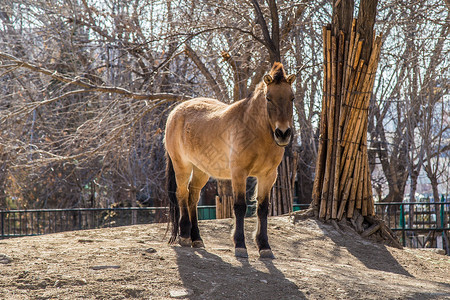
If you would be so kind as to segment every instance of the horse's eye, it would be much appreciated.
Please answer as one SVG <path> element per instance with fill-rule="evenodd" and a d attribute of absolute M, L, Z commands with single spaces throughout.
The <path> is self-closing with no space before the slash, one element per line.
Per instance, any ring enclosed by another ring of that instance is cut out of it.
<path fill-rule="evenodd" d="M 295 98 L 294 96 L 291 100 L 293 103 L 295 99 Z"/>
<path fill-rule="evenodd" d="M 271 102 L 271 98 L 270 100 L 267 96 L 266 99 L 268 102 Z"/>

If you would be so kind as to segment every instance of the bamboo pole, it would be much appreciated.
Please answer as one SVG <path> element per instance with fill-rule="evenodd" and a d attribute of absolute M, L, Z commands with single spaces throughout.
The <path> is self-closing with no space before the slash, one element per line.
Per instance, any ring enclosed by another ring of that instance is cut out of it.
<path fill-rule="evenodd" d="M 275 214 L 276 212 L 275 216 L 281 214 L 281 201 L 277 201 L 276 205 L 275 206 L 276 209 Z M 279 182 L 278 180 L 277 185 L 277 199 L 282 199 L 279 197 L 281 197 Z"/>
<path fill-rule="evenodd" d="M 330 96 L 330 103 L 328 113 L 328 139 L 327 143 L 329 146 L 327 149 L 327 161 L 325 179 L 327 186 L 324 186 L 324 192 L 327 203 L 326 219 L 330 219 L 332 216 L 332 197 L 333 189 L 332 184 L 334 183 L 333 176 L 334 175 L 333 168 L 334 167 L 333 160 L 333 155 L 335 155 L 335 148 L 333 147 L 334 133 L 334 120 L 335 112 L 336 104 L 335 106 L 336 86 L 336 41 L 335 36 L 331 35 L 331 29 L 327 34 L 327 41 L 329 53 L 329 58 L 331 58 L 331 63 Z"/>
<path fill-rule="evenodd" d="M 344 77 L 344 84 L 342 90 L 343 88 L 344 96 L 345 96 L 345 93 L 348 87 L 350 76 L 352 69 L 351 67 L 352 63 L 351 59 L 353 51 L 352 52 L 353 48 L 355 36 L 355 32 L 357 20 L 353 18 L 351 31 L 350 35 L 350 39 L 346 45 L 346 53 L 344 57 L 346 59 L 345 63 L 344 74 L 343 79 Z M 344 97 L 343 97 L 344 100 L 346 98 Z"/>
<path fill-rule="evenodd" d="M 222 215 L 222 205 L 221 205 L 219 196 L 215 196 L 216 210 L 216 217 L 217 219 L 221 219 L 223 218 Z"/>
<path fill-rule="evenodd" d="M 323 83 L 323 87 L 322 108 L 320 120 L 320 126 L 319 141 L 315 172 L 316 177 L 314 181 L 313 190 L 313 196 L 314 206 L 317 207 L 319 206 L 321 197 L 321 189 L 323 182 L 323 173 L 325 157 L 326 150 L 325 147 L 324 139 L 326 135 L 327 121 L 326 117 L 327 107 L 327 85 L 326 76 L 324 75 Z M 326 33 L 327 29 L 324 25 L 322 28 L 323 42 L 323 57 L 324 61 L 323 66 L 323 74 L 327 74 L 327 63 L 326 59 L 327 55 L 326 42 Z"/>
<path fill-rule="evenodd" d="M 363 174 L 363 188 L 362 205 L 361 212 L 362 216 L 367 216 L 368 204 L 368 194 L 367 190 L 368 184 L 368 174 L 369 174 L 366 169 L 366 164 L 364 164 L 364 170 L 365 170 Z"/>
<path fill-rule="evenodd" d="M 352 186 L 353 178 L 349 178 L 346 184 L 342 198 L 344 199 L 348 199 L 349 194 Z M 343 203 L 342 206 L 342 215 L 337 219 L 341 219 L 345 209 L 345 204 L 347 203 Z"/>
<path fill-rule="evenodd" d="M 358 186 L 356 200 L 356 209 L 358 209 L 360 210 L 362 206 L 363 190 L 363 181 L 362 176 L 359 177 L 361 177 L 359 181 Z M 365 165 L 364 163 L 361 167 L 361 174 L 364 174 L 365 170 Z"/>
<path fill-rule="evenodd" d="M 368 173 L 367 177 L 368 183 L 367 187 L 368 201 L 368 207 L 367 212 L 369 216 L 373 216 L 375 214 L 374 209 L 374 203 L 372 189 L 371 179 L 370 172 L 370 168 L 368 163 L 368 159 L 367 158 L 366 165 L 367 173 Z"/>
<path fill-rule="evenodd" d="M 340 165 L 341 147 L 340 145 L 341 133 L 340 129 L 338 125 L 340 121 L 341 109 L 341 87 L 343 79 L 343 62 L 345 58 L 344 55 L 344 35 L 343 31 L 340 31 L 339 38 L 339 44 L 337 58 L 337 80 L 336 95 L 337 93 L 336 102 L 336 110 L 334 124 L 336 124 L 335 128 L 333 146 L 335 149 L 335 156 L 333 157 L 333 161 L 335 164 L 334 168 L 333 183 L 333 199 L 332 214 L 332 218 L 337 218 L 338 208 L 339 202 L 341 201 L 339 191 L 339 181 Z"/>
<path fill-rule="evenodd" d="M 330 174 L 328 203 L 330 204 L 331 210 L 330 214 L 331 218 L 335 219 L 337 215 L 337 203 L 338 195 L 334 196 L 335 173 L 335 166 L 337 151 L 337 134 L 338 136 L 337 127 L 337 123 L 339 120 L 339 109 L 340 107 L 338 93 L 338 84 L 341 77 L 338 71 L 339 57 L 337 51 L 338 46 L 337 45 L 338 41 L 336 37 L 332 35 L 332 85 L 331 98 L 330 117 L 330 121 L 332 118 L 332 126 L 333 124 L 331 139 L 329 141 L 332 147 L 332 153 Z M 327 213 L 328 216 L 328 210 Z"/>
<path fill-rule="evenodd" d="M 283 179 L 281 181 L 281 192 L 283 201 L 282 206 L 282 210 L 280 214 L 283 214 L 288 212 L 289 206 L 287 194 L 288 190 L 288 186 L 287 186 L 289 175 L 288 174 L 289 157 L 286 157 L 286 162 L 282 166 Z"/>
<path fill-rule="evenodd" d="M 338 219 L 340 219 L 344 216 L 345 208 L 348 198 L 349 200 L 348 206 L 347 213 L 348 211 L 347 218 L 349 214 L 350 215 L 352 216 L 353 214 L 355 203 L 357 189 L 360 179 L 359 174 L 360 176 L 360 170 L 361 158 L 362 154 L 361 151 L 357 151 L 356 165 L 352 180 L 352 185 L 350 194 L 343 194 L 348 196 L 347 197 L 343 196 L 341 204 L 339 210 Z"/>
<path fill-rule="evenodd" d="M 326 148 L 326 156 L 324 176 L 323 183 L 321 190 L 321 205 L 319 215 L 319 217 L 324 218 L 327 216 L 328 207 L 328 195 L 329 181 L 331 158 L 331 153 L 332 149 L 330 141 L 330 135 L 333 131 L 332 130 L 332 124 L 330 124 L 332 121 L 329 116 L 328 112 L 331 108 L 331 27 L 330 30 L 327 26 L 326 35 L 326 40 L 325 42 L 327 51 L 326 52 L 327 72 L 326 76 L 327 88 L 327 136 L 323 137 L 327 140 L 323 142 L 327 145 Z"/>
<path fill-rule="evenodd" d="M 358 149 L 357 155 L 353 178 L 354 178 L 352 189 L 352 191 L 350 195 L 348 209 L 348 215 L 352 216 L 355 208 L 355 206 L 357 194 L 359 182 L 361 181 L 362 173 L 361 174 L 362 166 L 362 151 Z"/>

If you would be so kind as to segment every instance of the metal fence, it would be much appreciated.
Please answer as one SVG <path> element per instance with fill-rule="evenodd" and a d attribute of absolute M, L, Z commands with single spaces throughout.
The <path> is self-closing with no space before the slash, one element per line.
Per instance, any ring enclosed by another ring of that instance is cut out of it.
<path fill-rule="evenodd" d="M 38 235 L 67 231 L 91 229 L 163 222 L 167 222 L 167 207 L 139 207 L 137 208 L 89 208 L 67 209 L 43 209 L 21 210 L 0 210 L 0 239 L 15 237 Z M 450 202 L 430 203 L 417 202 L 413 203 L 375 203 L 376 214 L 383 219 L 391 230 L 399 232 L 399 236 L 404 246 L 417 247 L 436 247 L 443 248 L 448 247 L 448 236 L 450 229 Z M 198 206 L 198 220 L 215 219 L 216 215 L 215 206 Z M 293 211 L 308 208 L 309 204 L 294 204 Z M 248 211 L 250 216 L 255 209 L 249 206 Z"/>
<path fill-rule="evenodd" d="M 161 222 L 167 222 L 167 207 L 134 207 L 130 208 L 85 208 L 63 209 L 40 209 L 18 210 L 0 210 L 0 239 L 16 237 L 40 235 L 68 231 L 92 229 L 110 227 L 116 227 L 137 224 L 145 224 Z M 216 206 L 198 206 L 198 219 L 203 220 L 216 219 Z M 309 204 L 294 204 L 293 210 L 295 211 L 309 207 Z M 255 206 L 248 205 L 247 217 L 253 215 L 255 211 Z"/>
<path fill-rule="evenodd" d="M 375 203 L 375 209 L 376 215 L 383 219 L 389 228 L 395 231 L 399 232 L 399 236 L 403 245 L 415 248 L 431 247 L 444 248 L 449 253 L 448 249 L 449 245 L 448 237 L 450 230 L 450 202 L 393 202 L 389 203 Z"/>
<path fill-rule="evenodd" d="M 86 208 L 64 209 L 41 209 L 19 210 L 0 210 L 0 239 L 16 237 L 39 235 L 67 231 L 92 229 L 110 227 L 115 227 L 139 224 L 145 224 L 163 222 L 167 222 L 167 213 L 168 209 L 165 207 L 134 207 L 130 208 Z M 198 215 L 200 220 L 216 218 L 215 211 L 215 206 L 203 206 L 198 208 Z"/>
<path fill-rule="evenodd" d="M 0 238 L 6 238 L 39 235 L 67 231 L 124 226 L 134 224 L 140 224 L 162 222 L 166 220 L 165 208 L 154 207 L 150 208 L 89 208 L 67 209 L 41 209 L 19 210 L 0 210 Z"/>

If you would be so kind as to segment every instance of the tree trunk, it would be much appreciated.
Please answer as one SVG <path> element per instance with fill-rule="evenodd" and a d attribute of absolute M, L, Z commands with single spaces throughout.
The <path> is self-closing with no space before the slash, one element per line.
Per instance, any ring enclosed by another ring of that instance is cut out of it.
<path fill-rule="evenodd" d="M 218 196 L 216 198 L 216 218 L 219 219 L 225 218 L 229 218 L 233 217 L 233 206 L 234 202 L 233 195 L 231 180 L 217 180 L 217 192 Z"/>
<path fill-rule="evenodd" d="M 441 205 L 439 205 L 440 200 L 438 188 L 438 181 L 436 177 L 434 176 L 428 179 L 430 179 L 432 188 L 434 201 L 435 205 L 436 222 L 436 226 L 437 228 L 441 227 L 442 222 L 441 220 L 440 209 Z"/>
<path fill-rule="evenodd" d="M 416 202 L 415 195 L 417 187 L 418 179 L 419 172 L 413 171 L 411 174 L 411 180 L 410 193 L 410 197 L 409 202 L 413 203 Z M 408 226 L 409 228 L 413 228 L 414 220 L 415 216 L 414 211 L 414 205 L 410 205 L 409 208 L 409 213 Z"/>
<path fill-rule="evenodd" d="M 7 154 L 2 151 L 4 149 L 0 149 L 0 209 L 5 209 L 7 208 L 6 197 L 6 193 L 5 191 L 6 185 L 7 179 L 6 181 L 7 173 Z"/>

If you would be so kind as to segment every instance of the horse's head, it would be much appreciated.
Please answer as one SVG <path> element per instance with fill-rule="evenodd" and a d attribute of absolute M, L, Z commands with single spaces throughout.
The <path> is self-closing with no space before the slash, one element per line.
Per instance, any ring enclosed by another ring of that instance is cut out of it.
<path fill-rule="evenodd" d="M 264 80 L 265 86 L 264 91 L 266 99 L 267 109 L 270 124 L 273 134 L 274 139 L 277 145 L 283 147 L 287 146 L 289 144 L 292 134 L 292 126 L 293 106 L 294 94 L 291 85 L 295 79 L 295 75 L 286 76 L 282 63 L 275 62 L 269 74 L 264 76 Z"/>

